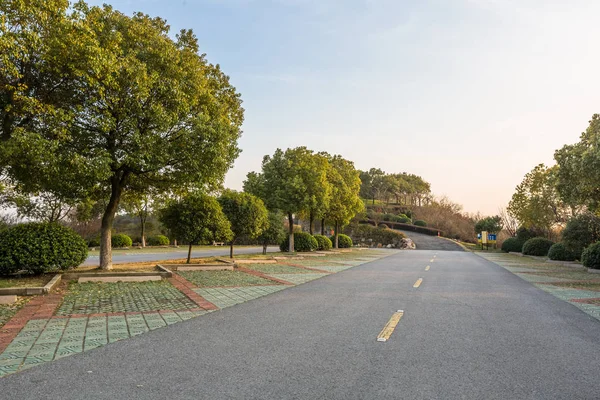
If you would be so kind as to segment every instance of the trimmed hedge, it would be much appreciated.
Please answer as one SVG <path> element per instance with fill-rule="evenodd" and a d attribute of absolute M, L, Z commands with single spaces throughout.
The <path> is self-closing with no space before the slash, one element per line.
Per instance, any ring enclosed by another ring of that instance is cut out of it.
<path fill-rule="evenodd" d="M 522 250 L 522 243 L 515 237 L 510 237 L 512 238 L 508 238 L 502 243 L 501 250 L 508 253 L 509 252 L 521 252 Z"/>
<path fill-rule="evenodd" d="M 550 260 L 566 261 L 574 261 L 577 257 L 575 253 L 569 249 L 567 247 L 564 243 L 556 243 L 550 247 L 548 252 L 548 256 Z"/>
<path fill-rule="evenodd" d="M 427 223 L 425 221 L 421 220 L 417 220 L 413 222 L 413 225 L 422 227 L 426 227 L 427 225 Z"/>
<path fill-rule="evenodd" d="M 155 235 L 157 236 L 152 236 L 147 239 L 147 244 L 151 246 L 168 246 L 170 243 L 169 238 L 163 235 Z"/>
<path fill-rule="evenodd" d="M 391 227 L 389 228 L 408 231 L 426 234 L 432 236 L 438 236 L 438 232 L 443 237 L 443 231 L 433 228 L 417 226 L 417 225 L 401 223 L 389 222 L 385 223 Z M 365 220 L 367 221 L 360 221 L 360 224 L 368 224 L 375 225 L 374 221 Z"/>
<path fill-rule="evenodd" d="M 332 249 L 333 245 L 331 240 L 327 237 L 322 235 L 314 235 L 314 237 L 318 243 L 317 250 L 328 250 Z"/>
<path fill-rule="evenodd" d="M 552 241 L 542 237 L 538 237 L 527 240 L 524 244 L 522 251 L 523 255 L 543 256 L 547 256 L 550 249 L 554 243 Z"/>
<path fill-rule="evenodd" d="M 600 241 L 592 244 L 583 251 L 582 256 L 582 262 L 585 267 L 593 269 L 600 269 Z"/>
<path fill-rule="evenodd" d="M 376 228 L 368 224 L 361 224 L 357 225 L 351 225 L 345 228 L 344 232 L 351 237 L 353 243 L 366 244 L 371 245 L 380 243 L 384 246 L 390 244 L 396 246 L 400 244 L 402 239 L 406 238 L 406 235 L 401 232 L 391 229 Z"/>
<path fill-rule="evenodd" d="M 48 272 L 52 272 L 74 268 L 83 263 L 87 259 L 88 249 L 86 241 L 71 229 L 55 223 L 29 223 L 17 225 L 5 230 L 0 233 L 0 274 L 5 275 L 15 273 L 24 270 L 30 273 L 38 274 Z"/>
<path fill-rule="evenodd" d="M 297 252 L 309 252 L 317 250 L 318 246 L 317 240 L 313 236 L 306 232 L 298 232 L 294 234 L 294 250 Z M 289 234 L 282 242 L 280 245 L 280 249 L 283 253 L 289 251 Z"/>
<path fill-rule="evenodd" d="M 116 234 L 111 237 L 111 243 L 112 247 L 118 248 L 127 247 L 131 247 L 133 242 L 132 241 L 132 240 L 128 235 L 124 234 Z"/>
<path fill-rule="evenodd" d="M 352 239 L 348 236 L 344 234 L 338 234 L 338 247 L 341 248 L 349 248 L 353 246 L 353 242 Z"/>

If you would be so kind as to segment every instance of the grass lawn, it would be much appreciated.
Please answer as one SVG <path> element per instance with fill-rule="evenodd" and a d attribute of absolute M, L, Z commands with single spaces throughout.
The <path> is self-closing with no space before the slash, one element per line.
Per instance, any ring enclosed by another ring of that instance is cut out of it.
<path fill-rule="evenodd" d="M 182 271 L 176 272 L 181 276 L 200 287 L 216 287 L 223 286 L 227 287 L 242 286 L 265 285 L 270 285 L 275 284 L 275 282 L 256 276 L 251 275 L 243 272 L 234 270 L 235 271 Z"/>
<path fill-rule="evenodd" d="M 248 264 L 243 266 L 244 267 L 267 274 L 274 274 L 303 273 L 314 273 L 314 271 L 309 270 L 292 266 L 279 264 Z"/>
<path fill-rule="evenodd" d="M 11 318 L 33 297 L 27 296 L 21 297 L 19 296 L 16 303 L 5 305 L 0 305 L 0 327 L 4 325 Z"/>
<path fill-rule="evenodd" d="M 557 283 L 553 285 L 557 286 L 571 288 L 584 290 L 595 291 L 600 291 L 600 280 L 596 281 L 582 282 L 574 282 L 570 283 L 566 282 L 562 283 Z"/>
<path fill-rule="evenodd" d="M 49 274 L 47 275 L 28 276 L 22 277 L 0 277 L 0 288 L 21 287 L 42 287 L 50 281 L 54 275 Z"/>

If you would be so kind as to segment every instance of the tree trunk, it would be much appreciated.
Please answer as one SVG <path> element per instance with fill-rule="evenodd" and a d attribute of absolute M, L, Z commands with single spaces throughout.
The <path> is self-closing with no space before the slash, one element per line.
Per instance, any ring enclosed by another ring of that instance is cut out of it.
<path fill-rule="evenodd" d="M 111 178 L 111 195 L 108 203 L 103 215 L 101 225 L 100 261 L 100 268 L 104 270 L 108 270 L 112 269 L 112 250 L 111 246 L 112 228 L 115 216 L 121 196 L 123 188 L 123 186 L 128 175 L 125 173 L 115 173 Z"/>
<path fill-rule="evenodd" d="M 234 243 L 233 239 L 230 243 L 230 258 L 233 259 L 233 251 Z"/>
<path fill-rule="evenodd" d="M 191 262 L 192 243 L 194 242 L 190 241 L 188 251 L 187 260 L 187 264 L 190 264 Z"/>
<path fill-rule="evenodd" d="M 339 237 L 338 235 L 339 225 L 338 221 L 335 221 L 335 233 L 334 231 L 335 237 L 335 248 L 338 249 L 339 247 Z"/>
<path fill-rule="evenodd" d="M 312 237 L 313 233 L 313 225 L 315 221 L 315 214 L 311 209 L 311 211 L 308 217 L 310 225 L 308 227 L 308 231 Z"/>
<path fill-rule="evenodd" d="M 289 252 L 292 253 L 294 252 L 294 240 L 293 225 L 294 227 L 293 220 L 293 215 L 290 211 L 288 214 L 289 232 Z"/>
<path fill-rule="evenodd" d="M 375 203 L 375 196 L 373 196 L 372 201 L 373 206 Z"/>
<path fill-rule="evenodd" d="M 325 235 L 325 218 L 322 218 L 321 221 L 321 235 Z"/>
<path fill-rule="evenodd" d="M 268 244 L 267 243 L 263 243 L 263 250 L 262 254 L 265 255 L 267 254 L 267 248 Z"/>
<path fill-rule="evenodd" d="M 144 249 L 146 247 L 145 232 L 145 218 L 142 216 L 140 216 L 141 230 L 141 244 Z"/>

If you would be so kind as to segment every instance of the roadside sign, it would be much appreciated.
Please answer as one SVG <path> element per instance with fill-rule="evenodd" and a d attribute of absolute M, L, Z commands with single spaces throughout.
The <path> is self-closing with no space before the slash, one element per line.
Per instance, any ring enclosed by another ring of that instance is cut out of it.
<path fill-rule="evenodd" d="M 488 234 L 488 241 L 491 243 L 495 243 L 497 239 L 497 235 L 495 234 Z"/>
<path fill-rule="evenodd" d="M 482 242 L 483 244 L 487 244 L 488 242 L 488 232 L 486 231 L 482 231 L 481 235 L 482 237 Z"/>

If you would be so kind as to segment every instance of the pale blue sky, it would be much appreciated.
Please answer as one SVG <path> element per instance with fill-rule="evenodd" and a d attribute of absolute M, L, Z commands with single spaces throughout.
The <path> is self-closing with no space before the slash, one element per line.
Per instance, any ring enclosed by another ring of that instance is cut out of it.
<path fill-rule="evenodd" d="M 357 168 L 379 167 L 388 172 L 411 172 L 430 180 L 434 194 L 448 196 L 465 207 L 465 211 L 491 214 L 506 204 L 523 175 L 540 162 L 551 163 L 554 149 L 576 141 L 593 113 L 600 112 L 600 54 L 596 48 L 600 30 L 600 1 L 592 0 L 345 0 L 113 0 L 108 2 L 127 15 L 136 10 L 166 18 L 175 33 L 182 28 L 192 28 L 210 62 L 221 64 L 243 97 L 246 116 L 240 147 L 244 150 L 226 179 L 226 186 L 239 189 L 248 171 L 259 170 L 262 158 L 276 149 L 304 145 L 314 150 L 340 154 L 356 163 Z"/>

